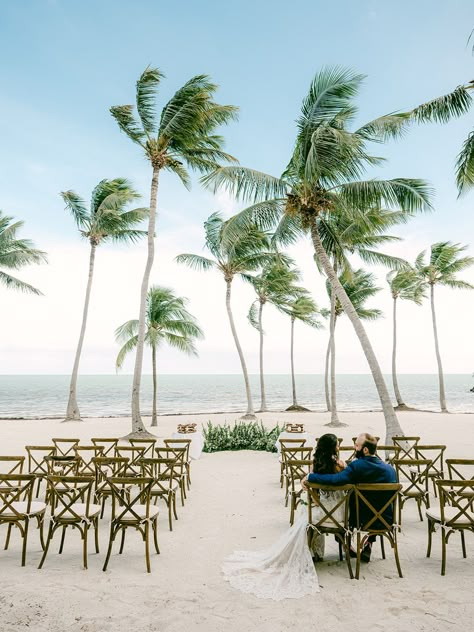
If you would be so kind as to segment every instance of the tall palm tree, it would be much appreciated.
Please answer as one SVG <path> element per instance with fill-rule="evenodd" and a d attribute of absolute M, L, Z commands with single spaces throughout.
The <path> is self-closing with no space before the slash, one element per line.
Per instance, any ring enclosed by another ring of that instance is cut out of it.
<path fill-rule="evenodd" d="M 378 309 L 366 307 L 366 302 L 380 291 L 380 288 L 375 285 L 375 279 L 374 275 L 361 269 L 351 271 L 347 271 L 339 276 L 339 280 L 350 300 L 358 316 L 362 320 L 374 320 L 382 317 L 382 312 Z M 329 281 L 326 281 L 326 289 L 331 300 L 331 305 L 334 305 L 334 318 L 331 319 L 329 349 L 330 349 L 330 367 L 331 419 L 327 425 L 333 427 L 339 427 L 347 425 L 341 422 L 338 415 L 337 406 L 335 361 L 336 357 L 335 338 L 335 330 L 338 317 L 344 314 L 344 310 Z"/>
<path fill-rule="evenodd" d="M 33 264 L 38 264 L 47 261 L 46 253 L 35 248 L 33 242 L 28 239 L 17 239 L 17 233 L 24 226 L 24 221 L 18 221 L 11 223 L 14 218 L 6 215 L 0 209 L 0 283 L 7 288 L 38 295 L 42 294 L 38 289 L 12 275 L 4 270 L 17 270 L 25 266 Z"/>
<path fill-rule="evenodd" d="M 474 289 L 473 285 L 457 278 L 457 274 L 474 264 L 474 257 L 460 256 L 468 247 L 448 242 L 437 242 L 431 246 L 429 262 L 425 262 L 425 252 L 420 253 L 415 262 L 415 267 L 425 286 L 429 286 L 434 340 L 438 369 L 440 404 L 441 412 L 447 412 L 444 379 L 441 357 L 439 347 L 434 296 L 434 290 L 436 285 L 446 286 L 455 289 Z"/>
<path fill-rule="evenodd" d="M 290 333 L 290 357 L 292 388 L 292 405 L 285 410 L 290 411 L 297 411 L 301 412 L 308 411 L 308 409 L 298 404 L 296 393 L 296 386 L 294 364 L 294 334 L 295 322 L 299 321 L 311 327 L 318 329 L 322 327 L 322 323 L 318 320 L 319 310 L 316 304 L 307 291 L 301 288 L 296 298 L 288 302 L 287 307 L 283 309 L 290 317 L 291 326 Z"/>
<path fill-rule="evenodd" d="M 369 208 L 396 208 L 408 214 L 430 209 L 431 191 L 424 181 L 416 179 L 396 178 L 391 180 L 363 179 L 365 169 L 381 163 L 381 159 L 368 153 L 367 143 L 380 142 L 401 136 L 409 118 L 409 114 L 390 114 L 374 120 L 352 131 L 351 123 L 357 111 L 353 102 L 363 78 L 349 70 L 334 68 L 323 70 L 317 74 L 302 105 L 294 150 L 287 167 L 279 178 L 255 170 L 237 166 L 222 167 L 203 179 L 204 184 L 214 189 L 225 187 L 239 199 L 251 202 L 251 206 L 238 213 L 227 225 L 227 237 L 230 241 L 247 223 L 253 223 L 265 230 L 276 228 L 276 238 L 287 240 L 309 234 L 317 258 L 354 328 L 365 353 L 383 408 L 388 438 L 402 432 L 379 364 L 365 330 L 335 272 L 321 239 L 321 223 L 334 214 L 346 215 L 363 220 L 363 211 Z"/>
<path fill-rule="evenodd" d="M 154 244 L 159 176 L 163 170 L 176 174 L 187 189 L 191 188 L 189 169 L 205 174 L 217 168 L 223 162 L 235 162 L 234 158 L 223 151 L 223 138 L 215 133 L 218 127 L 236 118 L 237 110 L 234 106 L 218 104 L 213 100 L 217 87 L 206 74 L 195 76 L 185 83 L 164 106 L 159 117 L 156 111 L 156 96 L 163 74 L 156 68 L 147 67 L 138 80 L 136 86 L 136 105 L 138 120 L 134 114 L 134 105 L 113 106 L 110 110 L 122 131 L 142 149 L 152 168 L 148 233 L 148 255 L 141 286 L 138 333 L 132 391 L 132 433 L 128 436 L 141 435 L 146 432 L 140 413 L 140 392 L 146 322 L 146 300 L 150 275 L 154 259 Z"/>
<path fill-rule="evenodd" d="M 197 355 L 195 340 L 203 338 L 203 333 L 195 318 L 187 309 L 187 299 L 183 297 L 177 297 L 171 289 L 159 286 L 153 286 L 149 289 L 147 297 L 145 342 L 152 348 L 153 391 L 152 426 L 157 426 L 157 350 L 161 345 L 166 343 L 172 347 L 189 355 Z M 117 342 L 123 343 L 116 360 L 116 368 L 120 369 L 126 356 L 137 347 L 139 320 L 129 320 L 116 329 L 115 335 Z"/>
<path fill-rule="evenodd" d="M 247 277 L 256 292 L 257 297 L 250 307 L 248 318 L 250 323 L 259 331 L 259 359 L 261 404 L 259 412 L 264 412 L 268 410 L 266 400 L 263 359 L 264 334 L 263 323 L 263 309 L 266 304 L 272 305 L 283 313 L 289 302 L 299 293 L 300 289 L 295 284 L 300 278 L 299 270 L 290 268 L 279 261 L 268 265 L 257 275 Z"/>
<path fill-rule="evenodd" d="M 247 409 L 243 419 L 255 419 L 253 402 L 247 368 L 244 356 L 237 332 L 231 308 L 231 289 L 233 280 L 236 276 L 248 281 L 248 275 L 273 262 L 282 261 L 282 255 L 271 250 L 268 236 L 254 227 L 247 227 L 247 231 L 241 231 L 236 239 L 231 243 L 222 239 L 225 223 L 220 213 L 216 212 L 209 217 L 204 224 L 205 232 L 205 246 L 210 253 L 213 259 L 194 254 L 182 254 L 176 257 L 177 263 L 183 263 L 196 270 L 206 271 L 212 269 L 218 270 L 223 276 L 226 284 L 226 308 L 233 338 L 238 353 L 244 379 L 247 401 Z"/>
<path fill-rule="evenodd" d="M 404 402 L 399 389 L 396 365 L 397 341 L 397 303 L 398 299 L 411 301 L 420 306 L 425 295 L 424 288 L 417 272 L 413 267 L 410 266 L 404 269 L 393 270 L 388 273 L 387 278 L 393 301 L 393 337 L 392 360 L 392 378 L 394 391 L 397 402 L 397 410 L 407 410 L 408 408 Z"/>
<path fill-rule="evenodd" d="M 110 241 L 121 243 L 133 243 L 147 233 L 136 228 L 146 217 L 148 210 L 143 208 L 127 210 L 127 205 L 141 196 L 132 187 L 131 183 L 122 177 L 111 180 L 104 179 L 93 189 L 90 205 L 88 210 L 86 203 L 78 194 L 71 190 L 60 193 L 67 207 L 71 213 L 82 237 L 88 240 L 90 245 L 89 270 L 84 303 L 82 322 L 71 377 L 66 415 L 64 421 L 80 421 L 81 417 L 77 401 L 77 382 L 80 358 L 83 345 L 87 321 L 94 269 L 96 250 L 98 246 Z"/>

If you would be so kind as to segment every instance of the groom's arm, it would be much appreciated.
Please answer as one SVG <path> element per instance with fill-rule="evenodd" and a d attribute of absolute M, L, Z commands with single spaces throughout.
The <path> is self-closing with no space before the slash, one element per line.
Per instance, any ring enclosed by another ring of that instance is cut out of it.
<path fill-rule="evenodd" d="M 316 483 L 326 485 L 333 485 L 337 486 L 342 485 L 349 484 L 354 482 L 354 468 L 351 462 L 345 469 L 340 472 L 336 474 L 322 474 L 310 473 L 307 478 L 308 483 Z"/>

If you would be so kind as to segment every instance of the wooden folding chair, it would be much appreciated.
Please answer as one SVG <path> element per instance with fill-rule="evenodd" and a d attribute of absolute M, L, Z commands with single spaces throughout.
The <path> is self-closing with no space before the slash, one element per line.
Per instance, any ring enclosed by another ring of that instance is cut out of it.
<path fill-rule="evenodd" d="M 417 444 L 415 447 L 415 459 L 426 459 L 431 460 L 431 463 L 428 474 L 428 478 L 432 481 L 435 498 L 437 495 L 437 487 L 435 483 L 436 479 L 445 479 L 444 464 L 444 453 L 446 449 L 446 445 L 423 445 Z"/>
<path fill-rule="evenodd" d="M 185 459 L 186 476 L 187 488 L 189 491 L 191 484 L 191 474 L 190 476 L 191 462 L 190 453 L 191 439 L 165 439 L 164 443 L 167 448 L 182 447 L 186 448 Z"/>
<path fill-rule="evenodd" d="M 101 506 L 91 503 L 92 490 L 95 480 L 89 476 L 48 476 L 48 486 L 52 509 L 45 548 L 38 569 L 42 568 L 55 532 L 59 529 L 62 529 L 59 555 L 63 550 L 66 531 L 69 526 L 79 530 L 83 544 L 83 565 L 87 570 L 88 532 L 90 528 L 94 529 L 96 553 L 99 553 L 99 540 L 98 535 L 99 517 Z"/>
<path fill-rule="evenodd" d="M 41 483 L 48 475 L 48 468 L 44 457 L 54 456 L 56 453 L 56 446 L 27 445 L 25 449 L 27 453 L 28 461 L 28 473 L 34 475 L 37 482 L 35 498 L 37 498 L 39 494 Z"/>
<path fill-rule="evenodd" d="M 312 470 L 313 460 L 291 460 L 291 459 L 286 462 L 289 484 L 290 512 L 290 525 L 293 525 L 295 512 L 300 502 L 303 491 L 300 481 L 308 475 Z"/>
<path fill-rule="evenodd" d="M 149 545 L 150 524 L 153 531 L 155 551 L 160 554 L 157 537 L 159 507 L 150 504 L 150 495 L 153 484 L 153 478 L 141 477 L 107 478 L 107 483 L 112 491 L 113 515 L 110 526 L 109 544 L 103 570 L 106 571 L 112 550 L 113 543 L 118 533 L 121 532 L 121 541 L 119 554 L 122 554 L 124 546 L 126 528 L 132 527 L 139 531 L 145 543 L 145 553 L 147 572 L 151 572 Z M 138 493 L 129 496 L 123 492 L 128 485 L 138 485 Z"/>
<path fill-rule="evenodd" d="M 423 517 L 420 505 L 424 504 L 426 508 L 430 507 L 428 487 L 428 475 L 432 462 L 428 459 L 398 459 L 393 461 L 393 465 L 396 469 L 398 481 L 403 485 L 400 494 L 398 523 L 401 525 L 401 514 L 403 507 L 407 500 L 414 499 L 417 504 L 420 520 L 423 521 Z"/>
<path fill-rule="evenodd" d="M 420 436 L 392 436 L 392 441 L 394 445 L 400 449 L 398 460 L 411 459 L 416 459 L 415 447 L 420 441 Z"/>
<path fill-rule="evenodd" d="M 283 475 L 285 483 L 285 508 L 288 504 L 290 490 L 290 474 L 288 468 L 288 461 L 293 460 L 311 460 L 313 456 L 314 450 L 313 446 L 305 446 L 303 447 L 286 447 L 281 449 L 281 455 L 284 467 Z"/>
<path fill-rule="evenodd" d="M 474 480 L 435 480 L 438 487 L 440 504 L 439 508 L 431 508 L 426 511 L 426 515 L 428 523 L 428 540 L 427 557 L 431 557 L 432 535 L 438 525 L 440 529 L 442 552 L 441 575 L 446 575 L 446 546 L 452 533 L 460 531 L 463 557 L 467 558 L 465 539 L 465 532 L 470 531 L 474 534 L 474 511 L 472 505 L 472 498 L 474 498 Z"/>
<path fill-rule="evenodd" d="M 25 567 L 29 522 L 31 518 L 36 518 L 40 532 L 40 540 L 42 548 L 44 548 L 43 531 L 43 522 L 46 504 L 42 502 L 32 500 L 35 481 L 35 476 L 31 474 L 0 474 L 0 524 L 7 524 L 7 534 L 4 549 L 7 550 L 9 545 L 11 533 L 13 526 L 18 528 L 23 541 L 22 550 L 21 565 Z"/>
<path fill-rule="evenodd" d="M 176 505 L 176 493 L 179 488 L 179 483 L 178 478 L 175 474 L 174 469 L 178 464 L 176 458 L 146 458 L 141 461 L 142 469 L 142 476 L 145 478 L 153 478 L 153 484 L 150 492 L 151 498 L 156 506 L 157 499 L 162 499 L 166 504 L 168 512 L 169 530 L 172 531 L 172 519 L 173 513 L 176 520 L 178 520 Z"/>
<path fill-rule="evenodd" d="M 142 454 L 142 458 L 152 458 L 155 456 L 154 453 L 155 445 L 157 441 L 157 438 L 140 438 L 136 439 L 130 439 L 130 444 L 133 446 L 140 446 L 145 448 Z"/>
<path fill-rule="evenodd" d="M 99 446 L 103 448 L 102 457 L 113 457 L 115 454 L 115 449 L 118 444 L 119 440 L 118 438 L 105 438 L 95 437 L 91 439 L 91 443 L 95 446 L 99 447 Z"/>
<path fill-rule="evenodd" d="M 186 467 L 185 462 L 186 452 L 186 448 L 173 448 L 156 448 L 155 452 L 156 458 L 163 459 L 173 459 L 175 462 L 173 468 L 173 474 L 179 485 L 181 502 L 181 505 L 184 506 L 184 501 L 187 497 L 186 492 Z"/>
<path fill-rule="evenodd" d="M 283 488 L 284 480 L 284 475 L 285 465 L 283 460 L 282 451 L 284 448 L 299 447 L 304 447 L 306 443 L 306 438 L 299 439 L 291 438 L 278 439 L 279 446 L 279 450 L 280 474 L 280 487 Z"/>
<path fill-rule="evenodd" d="M 350 579 L 354 579 L 350 558 L 350 548 L 351 534 L 349 528 L 349 502 L 353 489 L 353 485 L 335 486 L 322 485 L 313 483 L 307 483 L 308 497 L 308 527 L 307 532 L 309 549 L 313 550 L 313 539 L 315 535 L 334 535 L 339 545 L 339 558 L 342 562 L 344 551 Z M 344 491 L 344 496 L 337 502 L 330 501 L 327 494 Z M 342 512 L 343 514 L 342 520 L 337 516 Z"/>
<path fill-rule="evenodd" d="M 140 462 L 143 457 L 146 447 L 141 445 L 132 446 L 124 445 L 117 445 L 115 448 L 115 456 L 120 457 L 127 458 L 129 462 L 128 463 L 126 476 L 131 477 L 135 476 L 139 477 L 141 474 L 141 467 Z"/>
<path fill-rule="evenodd" d="M 129 458 L 123 457 L 107 457 L 99 456 L 92 459 L 95 475 L 95 490 L 94 494 L 95 502 L 101 505 L 101 509 L 100 518 L 103 518 L 105 509 L 105 503 L 107 499 L 112 496 L 112 492 L 110 488 L 107 484 L 107 479 L 113 477 L 125 477 L 128 469 Z M 131 486 L 124 491 L 128 494 Z"/>
<path fill-rule="evenodd" d="M 393 550 L 399 577 L 403 577 L 399 559 L 397 538 L 398 526 L 394 523 L 394 518 L 397 514 L 397 506 L 399 502 L 402 485 L 398 483 L 392 484 L 379 484 L 360 484 L 354 486 L 354 504 L 355 522 L 351 517 L 351 521 L 356 533 L 356 546 L 357 554 L 355 578 L 359 580 L 361 556 L 362 550 L 370 536 L 380 536 L 382 549 L 382 556 L 385 560 L 385 552 L 382 539 L 387 537 Z M 388 511 L 391 507 L 391 519 Z M 365 537 L 361 538 L 364 532 Z"/>
<path fill-rule="evenodd" d="M 80 439 L 76 438 L 52 438 L 52 443 L 56 446 L 56 455 L 69 456 L 74 456 L 74 448 L 80 443 Z"/>
<path fill-rule="evenodd" d="M 85 446 L 76 446 L 74 449 L 74 454 L 79 460 L 78 470 L 77 475 L 82 476 L 91 476 L 95 478 L 96 475 L 94 463 L 94 458 L 103 456 L 104 447 L 97 445 L 88 446 L 84 445 Z"/>

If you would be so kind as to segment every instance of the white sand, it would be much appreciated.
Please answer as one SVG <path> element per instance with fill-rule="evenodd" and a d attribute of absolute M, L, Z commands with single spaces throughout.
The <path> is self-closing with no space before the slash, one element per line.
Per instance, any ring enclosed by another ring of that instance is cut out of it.
<path fill-rule="evenodd" d="M 360 581 L 349 580 L 345 563 L 338 562 L 335 544 L 328 538 L 326 561 L 316 566 L 322 590 L 318 595 L 298 600 L 266 601 L 236 592 L 221 578 L 220 569 L 223 558 L 235 549 L 260 549 L 272 542 L 287 528 L 289 511 L 285 508 L 278 480 L 280 468 L 275 454 L 246 451 L 205 455 L 191 466 L 193 483 L 185 507 L 178 507 L 179 520 L 170 534 L 164 512 L 161 518 L 159 534 L 161 556 L 152 555 L 152 574 L 146 574 L 142 542 L 138 534 L 129 531 L 123 556 L 114 551 L 106 574 L 101 571 L 108 537 L 108 517 L 100 522 L 101 554 L 89 554 L 89 571 L 82 571 L 79 534 L 73 531 L 67 534 L 64 554 L 58 556 L 59 538 L 52 544 L 42 572 L 36 569 L 41 554 L 36 529 L 30 531 L 26 568 L 20 568 L 20 538 L 14 533 L 8 552 L 0 549 L 0 632 L 31 630 L 38 632 L 97 632 L 137 630 L 144 632 L 245 631 L 278 632 L 293 629 L 321 632 L 337 630 L 445 631 L 474 629 L 474 537 L 467 533 L 468 559 L 463 561 L 459 536 L 454 535 L 448 545 L 447 576 L 440 576 L 440 540 L 435 536 L 431 560 L 425 557 L 427 536 L 426 522 L 419 523 L 414 503 L 408 503 L 404 512 L 404 528 L 398 541 L 404 578 L 399 580 L 390 550 L 384 562 L 377 543 L 371 563 L 363 567 Z M 77 437 L 85 444 L 91 436 L 122 436 L 130 429 L 127 419 L 92 419 L 82 423 L 61 424 L 57 421 L 0 421 L 1 454 L 22 454 L 25 444 L 47 444 L 52 436 Z M 399 416 L 406 434 L 419 434 L 424 442 L 447 443 L 449 456 L 472 458 L 474 453 L 474 415 L 442 415 L 430 413 L 405 413 Z M 340 417 L 350 425 L 339 433 L 347 440 L 364 429 L 385 436 L 381 413 L 346 413 Z M 317 436 L 327 431 L 328 414 L 267 414 L 261 416 L 267 426 L 291 420 L 301 421 Z M 156 434 L 162 438 L 169 436 L 184 417 L 162 417 Z M 186 417 L 199 423 L 233 421 L 233 414 Z"/>

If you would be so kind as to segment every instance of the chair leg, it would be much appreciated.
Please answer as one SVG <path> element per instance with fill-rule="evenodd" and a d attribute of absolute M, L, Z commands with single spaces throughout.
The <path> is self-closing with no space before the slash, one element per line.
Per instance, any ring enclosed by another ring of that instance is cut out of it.
<path fill-rule="evenodd" d="M 147 572 L 150 573 L 151 571 L 150 555 L 149 548 L 149 522 L 146 522 L 145 525 L 144 533 L 145 547 L 145 556 L 146 560 Z"/>
<path fill-rule="evenodd" d="M 119 554 L 122 554 L 123 552 L 124 545 L 125 541 L 125 537 L 126 527 L 122 527 L 121 538 L 121 542 L 119 552 Z"/>
<path fill-rule="evenodd" d="M 45 548 L 44 549 L 42 557 L 39 564 L 38 569 L 41 569 L 43 565 L 47 555 L 49 547 L 50 544 L 53 536 L 53 526 L 51 521 L 49 525 L 48 531 Z"/>
<path fill-rule="evenodd" d="M 444 576 L 446 571 L 446 537 L 444 531 L 444 529 L 441 529 L 442 554 L 442 556 L 441 575 Z"/>
<path fill-rule="evenodd" d="M 292 526 L 294 522 L 295 502 L 295 498 L 293 494 L 291 495 L 290 508 L 290 526 Z"/>
<path fill-rule="evenodd" d="M 44 515 L 37 515 L 39 534 L 41 547 L 44 552 L 45 545 L 44 536 Z"/>
<path fill-rule="evenodd" d="M 97 516 L 94 521 L 95 542 L 95 547 L 97 555 L 99 552 L 99 536 L 98 532 L 99 524 L 99 519 Z"/>
<path fill-rule="evenodd" d="M 464 530 L 462 530 L 460 531 L 461 535 L 461 540 L 462 546 L 463 558 L 465 558 L 467 557 L 465 539 L 465 535 Z"/>
<path fill-rule="evenodd" d="M 423 521 L 423 518 L 421 508 L 421 502 L 422 504 L 421 498 L 416 498 L 416 499 L 420 521 Z"/>
<path fill-rule="evenodd" d="M 178 517 L 176 505 L 176 494 L 173 494 L 173 509 L 174 517 L 177 521 L 178 519 Z"/>
<path fill-rule="evenodd" d="M 428 517 L 428 541 L 426 557 L 429 558 L 431 554 L 432 542 L 432 535 L 434 531 L 434 524 Z"/>
<path fill-rule="evenodd" d="M 5 543 L 4 547 L 4 551 L 8 549 L 11 535 L 11 531 L 13 526 L 13 523 L 9 523 L 8 525 Z"/>
<path fill-rule="evenodd" d="M 357 548 L 356 571 L 355 577 L 358 581 L 360 572 L 361 552 L 361 537 L 360 532 L 357 532 L 357 540 L 356 544 Z"/>
<path fill-rule="evenodd" d="M 26 556 L 27 542 L 28 536 L 29 520 L 27 516 L 25 519 L 25 523 L 23 535 L 22 557 L 22 559 L 21 566 L 24 567 L 26 563 Z"/>
<path fill-rule="evenodd" d="M 85 570 L 89 569 L 88 568 L 87 551 L 88 535 L 89 525 L 85 523 L 84 527 L 83 538 L 83 565 Z"/>
<path fill-rule="evenodd" d="M 166 502 L 167 504 L 168 514 L 169 530 L 171 531 L 173 530 L 172 525 L 172 501 L 173 503 L 172 497 L 168 497 L 167 501 Z"/>
<path fill-rule="evenodd" d="M 108 548 L 103 568 L 102 570 L 105 572 L 107 568 L 110 559 L 114 538 L 115 540 L 115 536 L 113 524 L 112 522 L 110 528 L 109 541 Z"/>
<path fill-rule="evenodd" d="M 64 525 L 62 529 L 61 541 L 60 542 L 59 554 L 62 554 L 63 550 L 64 543 L 65 539 L 65 536 L 67 525 Z"/>
<path fill-rule="evenodd" d="M 380 536 L 380 540 L 382 556 L 382 559 L 386 559 L 384 543 L 384 537 L 382 536 Z"/>
<path fill-rule="evenodd" d="M 346 561 L 348 568 L 350 579 L 354 578 L 351 561 L 350 554 L 351 536 L 349 535 L 345 537 L 344 544 Z"/>
<path fill-rule="evenodd" d="M 100 516 L 101 520 L 104 516 L 105 508 L 105 503 L 106 499 L 105 495 L 103 497 L 102 495 L 101 507 L 101 511 Z"/>
<path fill-rule="evenodd" d="M 399 576 L 401 578 L 403 577 L 399 558 L 398 551 L 398 546 L 396 530 L 394 528 L 393 541 L 392 545 L 393 547 L 395 560 Z"/>
<path fill-rule="evenodd" d="M 158 529 L 158 521 L 156 518 L 153 522 L 153 530 L 154 542 L 155 550 L 157 554 L 160 554 L 160 551 L 158 543 L 158 537 L 157 533 Z"/>

